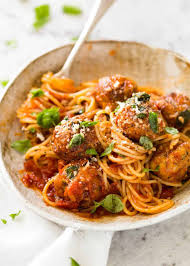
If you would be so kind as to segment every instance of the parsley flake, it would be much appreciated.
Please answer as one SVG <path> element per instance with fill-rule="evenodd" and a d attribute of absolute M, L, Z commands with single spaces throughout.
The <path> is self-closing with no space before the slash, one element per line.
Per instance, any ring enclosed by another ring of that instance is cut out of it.
<path fill-rule="evenodd" d="M 11 144 L 11 148 L 12 148 L 21 153 L 26 153 L 28 149 L 32 147 L 30 140 L 26 139 L 24 140 L 20 140 L 16 141 Z"/>
<path fill-rule="evenodd" d="M 30 91 L 32 95 L 32 98 L 39 97 L 43 95 L 44 95 L 44 91 L 41 89 L 33 89 Z"/>
<path fill-rule="evenodd" d="M 18 213 L 14 213 L 9 215 L 12 219 L 13 220 L 15 220 L 16 217 L 19 216 L 20 212 L 21 214 L 21 211 L 20 209 Z"/>
<path fill-rule="evenodd" d="M 87 155 L 98 155 L 97 151 L 93 148 L 91 149 L 87 149 L 86 152 Z"/>
<path fill-rule="evenodd" d="M 79 166 L 75 165 L 70 165 L 72 166 L 67 167 L 65 171 L 66 171 L 67 177 L 71 179 L 75 177 L 76 176 L 78 172 Z"/>
<path fill-rule="evenodd" d="M 77 134 L 75 135 L 74 135 L 69 144 L 69 148 L 71 148 L 81 145 L 84 141 L 84 136 L 81 134 Z"/>
<path fill-rule="evenodd" d="M 103 157 L 109 155 L 112 151 L 114 147 L 115 143 L 116 142 L 112 142 L 104 151 L 100 156 L 101 157 Z"/>
<path fill-rule="evenodd" d="M 147 173 L 145 172 L 158 172 L 160 168 L 159 164 L 155 169 L 144 168 L 143 171 L 143 172 Z"/>
<path fill-rule="evenodd" d="M 50 9 L 49 5 L 46 4 L 44 5 L 37 6 L 34 10 L 35 12 L 35 23 L 34 21 L 33 25 L 36 30 L 38 30 L 46 24 L 50 19 Z"/>
<path fill-rule="evenodd" d="M 179 132 L 176 128 L 170 127 L 165 127 L 164 130 L 168 133 L 174 135 L 179 133 Z"/>
<path fill-rule="evenodd" d="M 63 13 L 67 14 L 68 15 L 79 15 L 83 12 L 82 11 L 79 7 L 70 5 L 64 5 L 62 8 Z"/>
<path fill-rule="evenodd" d="M 84 126 L 85 127 L 91 127 L 97 124 L 99 121 L 84 121 L 80 123 L 80 127 Z"/>
<path fill-rule="evenodd" d="M 149 115 L 149 123 L 151 128 L 154 133 L 157 133 L 158 131 L 158 114 L 154 112 L 150 112 Z"/>
<path fill-rule="evenodd" d="M 141 145 L 147 150 L 149 150 L 153 148 L 153 144 L 151 140 L 146 136 L 141 136 L 139 141 L 140 145 Z"/>
<path fill-rule="evenodd" d="M 137 118 L 144 119 L 147 115 L 145 113 L 141 113 L 137 115 Z"/>
<path fill-rule="evenodd" d="M 36 129 L 34 128 L 30 128 L 29 131 L 30 133 L 34 134 L 36 131 Z"/>
<path fill-rule="evenodd" d="M 43 128 L 49 129 L 50 128 L 57 125 L 60 121 L 60 117 L 59 110 L 57 107 L 55 107 L 48 109 L 44 109 L 42 112 L 38 113 L 37 117 L 37 121 L 38 125 L 39 125 Z"/>

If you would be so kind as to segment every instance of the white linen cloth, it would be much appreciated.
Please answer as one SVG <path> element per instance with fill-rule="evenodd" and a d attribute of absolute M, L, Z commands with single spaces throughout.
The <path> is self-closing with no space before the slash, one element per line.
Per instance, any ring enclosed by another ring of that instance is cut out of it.
<path fill-rule="evenodd" d="M 0 182 L 0 219 L 6 219 L 8 224 L 3 224 L 0 220 L 0 265 L 5 266 L 70 266 L 70 257 L 72 257 L 82 266 L 106 266 L 110 246 L 113 233 L 109 232 L 83 231 L 79 231 L 68 228 L 63 228 L 38 216 L 26 208 L 23 204 L 12 191 L 8 189 L 4 183 Z M 20 214 L 13 222 L 9 214 L 18 212 L 20 210 L 22 210 Z"/>

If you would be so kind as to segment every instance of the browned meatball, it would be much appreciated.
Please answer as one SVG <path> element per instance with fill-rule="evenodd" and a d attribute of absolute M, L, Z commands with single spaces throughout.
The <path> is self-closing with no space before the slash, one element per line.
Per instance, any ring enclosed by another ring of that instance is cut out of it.
<path fill-rule="evenodd" d="M 173 93 L 170 94 L 165 96 L 160 97 L 160 98 L 157 102 L 158 107 L 161 111 L 164 117 L 170 126 L 181 128 L 185 123 L 186 125 L 187 120 L 189 120 L 190 116 L 190 112 L 186 110 L 190 110 L 190 100 L 188 97 L 181 94 Z"/>
<path fill-rule="evenodd" d="M 119 75 L 115 75 L 115 76 L 101 78 L 98 83 L 96 94 L 96 99 L 99 105 L 103 108 L 104 108 L 109 105 L 112 110 L 117 106 L 117 101 L 124 101 L 130 97 L 131 97 L 133 92 L 136 92 L 137 88 L 137 86 L 135 82 L 125 77 Z"/>
<path fill-rule="evenodd" d="M 156 169 L 159 165 L 159 171 L 153 173 L 155 174 L 162 179 L 166 181 L 173 182 L 177 182 L 181 181 L 185 179 L 188 168 L 190 165 L 190 144 L 189 142 L 185 142 L 181 144 L 178 144 L 172 149 L 169 148 L 169 144 L 161 145 L 155 153 L 151 161 L 150 166 L 151 169 Z"/>
<path fill-rule="evenodd" d="M 100 200 L 105 196 L 106 192 L 101 171 L 98 164 L 95 162 L 90 162 L 85 159 L 84 160 L 74 161 L 64 167 L 57 177 L 54 182 L 55 192 L 58 197 L 62 197 L 68 202 L 70 202 L 69 206 L 81 207 L 88 208 L 92 204 L 94 200 Z M 74 206 L 73 203 L 77 203 Z"/>
<path fill-rule="evenodd" d="M 88 121 L 90 120 L 88 119 L 81 115 L 82 116 L 76 116 L 67 120 L 62 120 L 61 125 L 56 126 L 53 133 L 52 140 L 52 145 L 53 151 L 59 155 L 63 160 L 68 161 L 69 161 L 82 158 L 90 157 L 91 156 L 86 153 L 87 149 L 91 149 L 93 148 L 98 152 L 96 153 L 102 152 L 102 148 L 100 143 L 96 135 L 94 126 L 88 126 L 88 127 L 81 124 L 81 122 Z"/>
<path fill-rule="evenodd" d="M 143 92 L 134 94 L 130 99 L 128 99 L 126 103 L 120 103 L 120 107 L 119 110 L 115 112 L 116 114 L 115 120 L 116 124 L 127 137 L 134 140 L 139 140 L 141 136 L 146 136 L 153 140 L 164 132 L 164 128 L 166 124 L 162 116 L 155 103 L 151 100 L 151 96 Z"/>

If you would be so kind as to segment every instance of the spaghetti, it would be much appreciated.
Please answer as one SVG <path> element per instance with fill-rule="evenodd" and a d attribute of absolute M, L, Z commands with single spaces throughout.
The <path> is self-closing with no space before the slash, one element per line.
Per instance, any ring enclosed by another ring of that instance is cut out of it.
<path fill-rule="evenodd" d="M 76 88 L 72 80 L 59 78 L 48 72 L 42 78 L 41 88 L 34 88 L 29 93 L 25 101 L 17 112 L 17 116 L 27 137 L 31 141 L 32 147 L 25 153 L 25 168 L 22 174 L 22 180 L 26 186 L 40 189 L 44 200 L 51 207 L 59 207 L 87 213 L 94 212 L 94 202 L 98 202 L 111 194 L 117 195 L 123 204 L 122 212 L 130 216 L 140 213 L 151 214 L 159 213 L 168 209 L 175 205 L 172 196 L 188 184 L 188 167 L 190 166 L 189 139 L 186 134 L 190 129 L 188 122 L 176 129 L 170 126 L 170 122 L 164 116 L 164 109 L 168 98 L 148 88 L 138 89 L 135 83 L 128 79 L 117 75 L 110 78 L 105 78 L 98 81 L 85 82 Z M 178 168 L 175 173 L 169 173 L 169 178 L 162 176 L 162 167 L 164 167 L 165 158 L 176 167 L 176 161 L 172 161 L 175 156 L 171 157 L 174 152 L 178 153 L 178 160 L 183 160 L 181 147 L 185 144 L 188 158 L 185 162 L 185 173 L 181 174 Z M 175 119 L 180 116 L 183 123 L 183 111 L 187 112 L 189 105 L 175 114 Z M 152 169 L 152 166 L 156 160 L 156 156 L 164 156 L 159 165 Z M 49 119 L 50 113 L 54 120 L 52 125 L 43 124 Z M 71 143 L 72 137 L 80 137 L 80 142 L 76 146 L 76 141 Z M 64 136 L 68 140 L 63 149 L 63 140 Z M 142 144 L 143 136 L 147 142 L 149 146 Z M 153 113 L 153 120 L 157 126 L 150 120 L 150 113 Z M 40 89 L 40 96 L 34 95 Z M 74 142 L 73 150 L 68 150 Z M 86 149 L 83 153 L 82 148 L 85 144 Z M 55 123 L 55 115 L 59 118 Z M 47 110 L 54 110 L 46 114 Z M 161 104 L 164 100 L 164 108 Z M 173 112 L 170 116 L 173 120 Z M 95 142 L 99 144 L 93 146 Z"/>

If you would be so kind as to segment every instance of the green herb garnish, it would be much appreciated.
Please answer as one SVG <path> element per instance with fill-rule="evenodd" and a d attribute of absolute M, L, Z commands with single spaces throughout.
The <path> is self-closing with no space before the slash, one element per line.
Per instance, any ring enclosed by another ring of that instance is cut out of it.
<path fill-rule="evenodd" d="M 47 129 L 57 125 L 60 121 L 60 118 L 59 109 L 55 107 L 48 109 L 44 109 L 42 112 L 38 113 L 37 117 L 37 121 L 38 125 L 39 125 L 43 128 L 45 128 Z"/>
<path fill-rule="evenodd" d="M 137 115 L 137 118 L 144 119 L 147 115 L 145 113 L 141 113 Z"/>
<path fill-rule="evenodd" d="M 35 12 L 35 23 L 34 21 L 33 25 L 36 30 L 38 30 L 46 24 L 50 19 L 50 9 L 49 5 L 46 4 L 44 5 L 37 6 L 34 10 Z"/>
<path fill-rule="evenodd" d="M 12 219 L 12 220 L 16 220 L 15 219 L 21 212 L 21 211 L 20 209 L 18 213 L 14 213 L 9 215 Z"/>
<path fill-rule="evenodd" d="M 98 155 L 97 151 L 93 148 L 91 149 L 87 149 L 86 152 L 87 155 Z"/>
<path fill-rule="evenodd" d="M 104 151 L 100 156 L 101 157 L 103 157 L 109 155 L 112 151 L 114 147 L 115 142 L 112 142 Z"/>
<path fill-rule="evenodd" d="M 141 136 L 139 141 L 140 145 L 141 145 L 147 150 L 149 150 L 153 148 L 153 144 L 151 140 L 146 136 Z"/>
<path fill-rule="evenodd" d="M 33 89 L 30 91 L 32 95 L 32 98 L 39 97 L 43 95 L 44 95 L 44 91 L 41 89 Z"/>
<path fill-rule="evenodd" d="M 11 144 L 11 148 L 12 148 L 21 153 L 26 153 L 28 149 L 32 147 L 30 140 L 26 139 L 24 140 L 22 140 L 16 141 Z"/>
<path fill-rule="evenodd" d="M 67 167 L 65 171 L 66 171 L 67 177 L 71 179 L 75 177 L 76 176 L 78 172 L 79 166 L 75 165 L 70 165 L 72 166 Z"/>
<path fill-rule="evenodd" d="M 6 42 L 5 40 L 5 45 L 12 48 L 16 48 L 17 46 L 17 41 L 15 40 L 7 40 Z"/>
<path fill-rule="evenodd" d="M 80 15 L 82 12 L 82 10 L 78 7 L 70 5 L 64 5 L 62 8 L 63 13 L 67 14 L 68 15 Z"/>
<path fill-rule="evenodd" d="M 181 127 L 187 124 L 187 123 L 190 119 L 190 110 L 186 110 L 182 112 L 178 115 L 178 116 L 176 120 L 176 123 L 178 127 Z"/>
<path fill-rule="evenodd" d="M 114 114 L 120 109 L 120 105 L 118 105 L 113 112 Z"/>
<path fill-rule="evenodd" d="M 34 128 L 30 128 L 29 131 L 30 133 L 34 134 L 36 131 L 36 129 Z"/>
<path fill-rule="evenodd" d="M 144 167 L 143 172 L 147 173 L 145 172 L 155 172 L 159 171 L 160 167 L 159 165 L 154 169 L 145 168 Z"/>
<path fill-rule="evenodd" d="M 149 115 L 149 123 L 151 128 L 154 133 L 157 133 L 158 131 L 158 114 L 154 112 L 150 112 Z"/>
<path fill-rule="evenodd" d="M 100 121 L 84 121 L 80 123 L 80 127 L 84 126 L 85 127 L 90 127 L 95 125 Z"/>
<path fill-rule="evenodd" d="M 124 207 L 123 203 L 118 195 L 114 194 L 110 194 L 106 196 L 102 201 L 98 202 L 94 201 L 94 205 L 92 210 L 91 213 L 94 213 L 98 207 L 102 206 L 103 208 L 112 213 L 118 213 L 122 211 Z"/>
<path fill-rule="evenodd" d="M 170 127 L 165 127 L 164 130 L 168 133 L 174 135 L 179 133 L 179 132 L 176 128 Z"/>
<path fill-rule="evenodd" d="M 133 95 L 134 96 L 138 98 L 138 101 L 146 102 L 150 100 L 150 95 L 144 92 L 140 92 Z"/>
<path fill-rule="evenodd" d="M 1 221 L 3 224 L 7 224 L 7 220 L 3 219 L 1 219 Z"/>
<path fill-rule="evenodd" d="M 76 263 L 76 259 L 75 261 L 71 256 L 70 258 L 71 262 L 71 266 L 80 266 L 77 261 Z"/>
<path fill-rule="evenodd" d="M 1 80 L 0 83 L 2 87 L 4 87 L 8 84 L 9 80 Z"/>
<path fill-rule="evenodd" d="M 81 145 L 84 141 L 84 136 L 81 134 L 77 134 L 75 135 L 74 135 L 69 144 L 69 148 L 70 148 Z"/>

